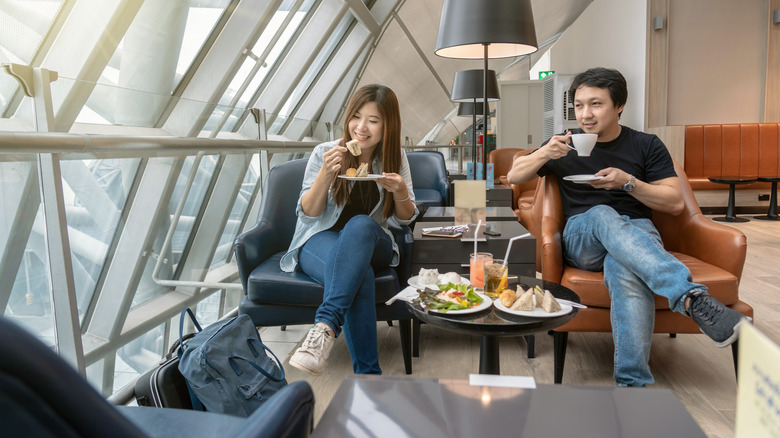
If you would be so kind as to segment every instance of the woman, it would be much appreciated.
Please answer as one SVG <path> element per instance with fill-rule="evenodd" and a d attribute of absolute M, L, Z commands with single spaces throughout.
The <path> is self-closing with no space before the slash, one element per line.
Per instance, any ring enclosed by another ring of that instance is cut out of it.
<path fill-rule="evenodd" d="M 398 248 L 387 226 L 387 219 L 393 215 L 401 224 L 409 224 L 418 213 L 415 204 L 408 161 L 400 146 L 400 116 L 397 98 L 391 89 L 381 85 L 367 85 L 356 91 L 347 107 L 343 139 L 318 145 L 309 158 L 298 203 L 296 229 L 289 249 L 281 261 L 281 268 L 289 273 L 298 268 L 324 286 L 324 299 L 316 313 L 315 322 L 302 345 L 289 360 L 291 365 L 313 375 L 319 375 L 324 371 L 334 338 L 343 330 L 356 374 L 382 374 L 378 362 L 374 271 L 397 265 L 399 259 Z M 338 177 L 350 168 L 357 169 L 363 162 L 369 166 L 369 173 L 383 175 L 375 180 L 353 181 Z M 357 140 L 362 152 L 356 157 L 344 147 L 349 140 Z"/>

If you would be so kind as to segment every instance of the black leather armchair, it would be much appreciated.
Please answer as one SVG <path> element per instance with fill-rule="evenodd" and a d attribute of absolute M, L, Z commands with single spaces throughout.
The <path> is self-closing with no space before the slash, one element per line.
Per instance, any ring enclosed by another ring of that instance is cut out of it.
<path fill-rule="evenodd" d="M 313 323 L 317 307 L 322 303 L 324 288 L 301 271 L 289 273 L 280 270 L 280 259 L 287 250 L 292 239 L 297 219 L 295 212 L 307 161 L 301 158 L 275 166 L 269 173 L 264 189 L 258 220 L 255 226 L 238 236 L 234 244 L 235 256 L 245 295 L 239 305 L 239 312 L 248 314 L 257 326 L 279 326 Z M 410 275 L 413 238 L 410 229 L 391 220 L 390 225 L 400 252 L 400 263 L 398 267 L 376 272 L 376 314 L 378 322 L 398 320 L 406 374 L 411 374 L 411 315 L 401 300 L 388 306 L 384 303 L 399 292 L 401 284 L 405 285 Z"/>
<path fill-rule="evenodd" d="M 444 157 L 442 153 L 438 151 L 413 151 L 407 153 L 413 184 L 415 198 L 415 202 L 419 205 L 423 205 L 426 209 L 432 206 L 446 206 L 449 201 L 450 186 Z"/>
<path fill-rule="evenodd" d="M 176 436 L 199 437 L 227 436 L 232 437 L 309 437 L 313 427 L 314 398 L 310 385 L 304 381 L 296 381 L 285 387 L 247 418 L 199 411 L 145 407 L 113 406 L 107 401 L 65 361 L 24 329 L 7 319 L 0 317 L 0 420 L 0 435 L 7 438 L 86 437 L 165 437 Z"/>

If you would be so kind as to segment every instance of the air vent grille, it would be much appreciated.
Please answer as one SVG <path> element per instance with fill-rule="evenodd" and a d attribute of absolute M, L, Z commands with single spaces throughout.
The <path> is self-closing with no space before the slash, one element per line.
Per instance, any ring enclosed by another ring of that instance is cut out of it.
<path fill-rule="evenodd" d="M 543 112 L 553 111 L 555 106 L 554 102 L 555 88 L 555 82 L 551 80 L 544 81 L 543 88 L 544 97 L 543 106 Z"/>
<path fill-rule="evenodd" d="M 570 102 L 569 95 L 569 90 L 563 92 L 563 116 L 564 120 L 569 121 L 575 121 L 576 117 L 574 107 Z"/>

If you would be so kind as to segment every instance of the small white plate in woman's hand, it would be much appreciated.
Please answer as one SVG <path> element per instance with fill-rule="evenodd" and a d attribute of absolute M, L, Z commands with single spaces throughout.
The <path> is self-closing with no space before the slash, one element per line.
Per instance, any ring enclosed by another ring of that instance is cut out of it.
<path fill-rule="evenodd" d="M 353 181 L 367 181 L 380 179 L 385 177 L 381 174 L 368 174 L 367 176 L 361 177 L 353 176 L 351 177 L 344 174 L 338 175 L 338 177 L 341 178 Z"/>

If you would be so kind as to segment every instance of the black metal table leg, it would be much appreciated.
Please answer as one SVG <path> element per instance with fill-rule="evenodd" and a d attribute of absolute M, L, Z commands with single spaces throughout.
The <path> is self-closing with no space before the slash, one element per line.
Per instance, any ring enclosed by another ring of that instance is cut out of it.
<path fill-rule="evenodd" d="M 746 222 L 750 220 L 742 217 L 737 217 L 735 213 L 735 186 L 738 184 L 750 184 L 756 181 L 756 177 L 726 176 L 722 176 L 718 177 L 709 177 L 708 179 L 713 182 L 721 184 L 728 184 L 729 188 L 729 193 L 727 209 L 725 217 L 713 217 L 711 220 L 727 222 Z"/>
<path fill-rule="evenodd" d="M 771 190 L 769 206 L 767 215 L 761 216 L 754 216 L 755 219 L 764 220 L 780 220 L 780 217 L 778 217 L 777 204 L 777 180 L 775 179 L 771 181 Z"/>
<path fill-rule="evenodd" d="M 480 343 L 480 355 L 479 374 L 500 374 L 499 351 L 499 337 L 496 336 L 482 335 Z"/>

